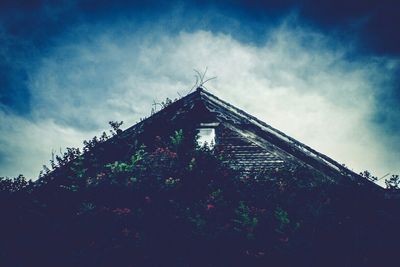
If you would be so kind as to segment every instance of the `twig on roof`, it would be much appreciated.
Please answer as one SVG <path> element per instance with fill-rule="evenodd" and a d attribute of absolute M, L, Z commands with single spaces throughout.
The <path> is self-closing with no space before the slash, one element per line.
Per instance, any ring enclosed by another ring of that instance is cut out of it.
<path fill-rule="evenodd" d="M 193 69 L 195 73 L 196 82 L 195 83 L 193 87 L 189 90 L 188 94 L 192 92 L 193 89 L 198 88 L 203 88 L 208 89 L 203 85 L 209 81 L 217 78 L 216 76 L 206 79 L 205 78 L 206 75 L 208 70 L 208 67 L 206 67 L 205 71 L 202 73 L 199 71 L 195 69 Z"/>
<path fill-rule="evenodd" d="M 377 179 L 377 181 L 378 181 L 388 176 L 389 175 L 391 174 L 389 173 L 388 173 L 383 176 Z"/>

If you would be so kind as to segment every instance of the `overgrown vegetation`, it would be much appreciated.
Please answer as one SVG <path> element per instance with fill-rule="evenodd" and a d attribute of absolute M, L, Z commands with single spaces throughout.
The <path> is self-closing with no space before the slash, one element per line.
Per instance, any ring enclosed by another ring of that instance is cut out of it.
<path fill-rule="evenodd" d="M 400 217 L 398 200 L 386 200 L 382 194 L 348 184 L 336 184 L 325 180 L 306 168 L 287 170 L 276 170 L 243 175 L 227 166 L 227 156 L 217 149 L 210 150 L 206 147 L 197 147 L 191 136 L 182 130 L 177 130 L 166 136 L 157 136 L 151 146 L 145 146 L 134 140 L 128 141 L 120 137 L 120 123 L 110 123 L 112 127 L 111 138 L 105 134 L 84 143 L 83 152 L 70 148 L 63 156 L 57 157 L 51 161 L 52 170 L 46 168 L 37 182 L 26 181 L 22 176 L 12 179 L 1 178 L 0 183 L 0 203 L 2 214 L 0 224 L 0 266 L 291 266 L 386 266 L 397 259 Z M 399 183 L 393 180 L 393 188 Z"/>

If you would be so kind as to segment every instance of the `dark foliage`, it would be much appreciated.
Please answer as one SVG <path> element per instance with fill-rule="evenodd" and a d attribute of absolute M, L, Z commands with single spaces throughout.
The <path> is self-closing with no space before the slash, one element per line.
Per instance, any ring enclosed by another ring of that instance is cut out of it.
<path fill-rule="evenodd" d="M 86 142 L 83 152 L 70 148 L 62 157 L 58 157 L 51 162 L 53 170 L 47 169 L 36 183 L 28 182 L 22 177 L 0 180 L 0 207 L 1 211 L 0 234 L 0 266 L 7 266 L 242 266 L 396 266 L 400 219 L 399 201 L 385 199 L 383 193 L 349 183 L 338 184 L 322 178 L 306 167 L 289 170 L 279 170 L 243 175 L 227 166 L 230 157 L 216 147 L 212 152 L 207 147 L 197 148 L 190 132 L 185 135 L 183 131 L 173 131 L 162 137 L 157 136 L 145 146 L 121 136 L 120 123 L 111 123 L 113 139 L 105 135 Z"/>

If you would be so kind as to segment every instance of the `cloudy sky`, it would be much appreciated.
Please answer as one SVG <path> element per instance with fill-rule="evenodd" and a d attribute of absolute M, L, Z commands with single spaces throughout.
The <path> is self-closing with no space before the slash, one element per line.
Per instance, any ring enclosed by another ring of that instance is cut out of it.
<path fill-rule="evenodd" d="M 400 36 L 396 27 L 400 24 L 399 5 L 392 1 L 312 1 L 273 0 L 269 1 L 97 1 L 27 1 L 3 0 L 0 4 L 0 176 L 15 176 L 21 173 L 34 180 L 44 164 L 48 163 L 52 152 L 58 152 L 66 147 L 80 147 L 83 141 L 107 129 L 109 120 L 123 120 L 126 128 L 149 114 L 153 103 L 186 94 L 195 82 L 193 68 L 202 71 L 208 68 L 208 77 L 218 77 L 205 85 L 209 91 L 356 171 L 369 170 L 377 176 L 400 173 Z"/>

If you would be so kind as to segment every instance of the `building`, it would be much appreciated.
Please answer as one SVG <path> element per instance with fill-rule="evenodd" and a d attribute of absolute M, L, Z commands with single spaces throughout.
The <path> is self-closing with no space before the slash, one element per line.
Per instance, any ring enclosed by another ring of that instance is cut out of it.
<path fill-rule="evenodd" d="M 274 169 L 291 169 L 301 166 L 309 168 L 320 174 L 327 179 L 339 182 L 345 180 L 355 184 L 368 186 L 372 188 L 379 188 L 378 186 L 350 170 L 341 164 L 265 123 L 215 96 L 202 88 L 197 88 L 196 91 L 174 102 L 169 103 L 162 109 L 148 118 L 120 133 L 120 138 L 136 138 L 147 145 L 151 145 L 157 135 L 172 133 L 178 129 L 183 129 L 187 133 L 197 136 L 197 142 L 201 145 L 206 144 L 224 151 L 231 156 L 234 168 L 239 169 L 244 173 L 249 172 L 259 172 Z"/>

